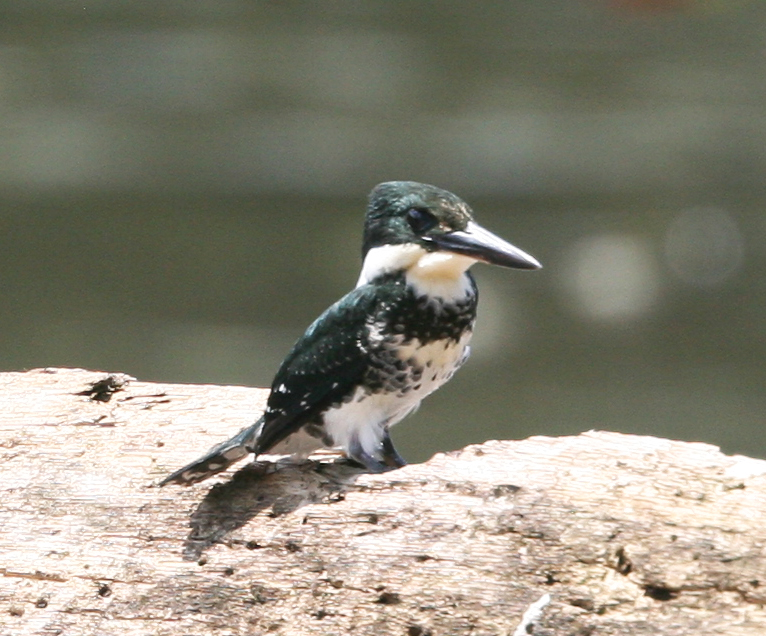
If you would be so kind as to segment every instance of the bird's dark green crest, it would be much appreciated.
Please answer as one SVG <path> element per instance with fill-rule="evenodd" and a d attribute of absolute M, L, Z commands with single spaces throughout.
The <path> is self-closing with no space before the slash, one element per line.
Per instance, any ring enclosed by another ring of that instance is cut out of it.
<path fill-rule="evenodd" d="M 457 230 L 464 230 L 472 217 L 472 210 L 463 200 L 450 192 L 431 185 L 408 181 L 393 181 L 379 184 L 371 191 L 365 223 L 363 243 L 363 257 L 371 248 L 388 245 L 412 243 L 420 245 L 430 252 L 437 248 L 433 243 L 416 234 L 407 220 L 407 211 L 412 210 L 425 210 L 434 216 L 439 223 L 427 234 L 438 235 Z"/>

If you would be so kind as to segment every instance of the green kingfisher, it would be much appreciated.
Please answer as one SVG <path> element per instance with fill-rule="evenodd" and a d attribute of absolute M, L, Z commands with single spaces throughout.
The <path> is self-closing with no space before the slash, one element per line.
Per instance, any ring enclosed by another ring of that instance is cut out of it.
<path fill-rule="evenodd" d="M 431 185 L 407 181 L 380 183 L 370 194 L 364 229 L 362 270 L 356 288 L 335 303 L 313 322 L 287 355 L 273 380 L 265 411 L 258 421 L 210 450 L 206 455 L 166 477 L 160 484 L 193 484 L 222 471 L 249 454 L 286 454 L 303 459 L 322 447 L 340 448 L 348 458 L 372 472 L 382 472 L 406 465 L 394 447 L 388 430 L 418 407 L 422 399 L 448 381 L 469 355 L 478 297 L 477 287 L 468 269 L 476 262 L 529 270 L 540 269 L 538 260 L 475 223 L 471 208 L 456 195 Z"/>

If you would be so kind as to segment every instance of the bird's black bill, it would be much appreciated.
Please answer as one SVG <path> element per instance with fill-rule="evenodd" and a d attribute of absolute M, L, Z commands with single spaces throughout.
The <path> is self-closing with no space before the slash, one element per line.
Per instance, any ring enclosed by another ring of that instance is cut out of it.
<path fill-rule="evenodd" d="M 470 221 L 465 229 L 431 237 L 430 240 L 437 245 L 439 249 L 468 256 L 486 263 L 505 267 L 534 270 L 543 267 L 535 258 L 509 243 L 472 221 Z"/>

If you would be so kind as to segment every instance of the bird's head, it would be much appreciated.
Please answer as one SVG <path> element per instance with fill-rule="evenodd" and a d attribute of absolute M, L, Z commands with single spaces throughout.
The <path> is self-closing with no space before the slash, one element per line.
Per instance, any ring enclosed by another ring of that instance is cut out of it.
<path fill-rule="evenodd" d="M 363 250 L 365 266 L 360 282 L 372 280 L 378 274 L 399 269 L 408 269 L 416 265 L 438 265 L 442 269 L 461 273 L 477 261 L 506 267 L 524 269 L 538 269 L 542 266 L 535 258 L 490 232 L 475 222 L 470 207 L 456 195 L 431 185 L 407 181 L 394 181 L 380 184 L 371 191 L 365 223 Z M 449 259 L 450 254 L 459 258 Z"/>

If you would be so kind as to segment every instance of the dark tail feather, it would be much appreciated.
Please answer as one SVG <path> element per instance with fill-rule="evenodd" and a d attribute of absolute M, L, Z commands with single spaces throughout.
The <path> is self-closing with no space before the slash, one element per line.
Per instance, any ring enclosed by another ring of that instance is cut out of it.
<path fill-rule="evenodd" d="M 232 438 L 211 448 L 204 456 L 176 471 L 165 478 L 157 485 L 161 487 L 171 483 L 182 485 L 190 485 L 204 480 L 224 470 L 253 451 L 262 426 L 262 419 L 254 424 L 243 429 Z"/>

